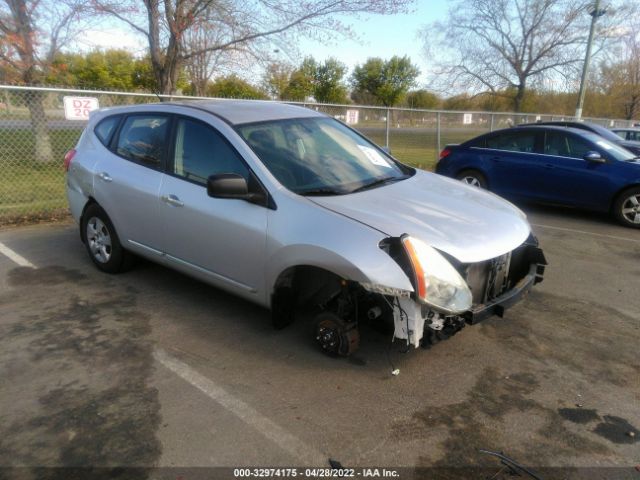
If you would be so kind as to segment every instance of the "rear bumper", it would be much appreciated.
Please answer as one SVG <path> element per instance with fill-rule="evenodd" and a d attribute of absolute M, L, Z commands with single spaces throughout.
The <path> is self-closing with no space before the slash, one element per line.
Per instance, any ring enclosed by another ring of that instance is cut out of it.
<path fill-rule="evenodd" d="M 537 256 L 536 263 L 531 263 L 529 271 L 513 288 L 493 299 L 492 301 L 476 306 L 471 310 L 462 315 L 468 324 L 476 324 L 489 317 L 495 315 L 502 317 L 505 310 L 511 307 L 523 299 L 529 292 L 533 286 L 543 280 L 544 270 L 547 263 L 541 250 L 536 248 L 537 252 Z"/>

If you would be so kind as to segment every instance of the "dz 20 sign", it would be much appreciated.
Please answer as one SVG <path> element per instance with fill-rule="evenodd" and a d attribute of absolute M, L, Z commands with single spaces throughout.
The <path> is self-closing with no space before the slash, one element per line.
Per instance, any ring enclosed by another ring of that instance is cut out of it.
<path fill-rule="evenodd" d="M 99 102 L 97 98 L 91 97 L 78 97 L 64 96 L 64 102 L 65 118 L 68 120 L 88 120 L 90 112 L 99 108 Z"/>

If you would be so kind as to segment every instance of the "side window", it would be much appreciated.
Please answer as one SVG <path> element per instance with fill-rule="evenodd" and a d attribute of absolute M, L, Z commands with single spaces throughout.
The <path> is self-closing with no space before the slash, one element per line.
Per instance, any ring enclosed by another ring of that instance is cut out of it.
<path fill-rule="evenodd" d="M 150 115 L 134 115 L 127 117 L 120 131 L 116 151 L 117 154 L 132 161 L 157 169 L 161 168 L 166 145 L 165 140 L 168 134 L 169 116 Z"/>
<path fill-rule="evenodd" d="M 528 153 L 535 153 L 535 144 L 536 132 L 509 132 L 495 135 L 486 139 L 487 148 L 491 148 L 501 150 Z"/>
<path fill-rule="evenodd" d="M 619 130 L 614 132 L 615 133 L 620 137 L 623 139 L 627 139 L 628 133 L 630 134 L 632 132 L 628 132 L 623 130 Z"/>
<path fill-rule="evenodd" d="M 235 173 L 241 175 L 249 181 L 249 171 L 237 152 L 229 145 L 222 135 L 203 123 L 182 118 L 177 123 L 174 157 L 173 173 L 205 185 L 208 177 L 215 174 L 226 173 Z"/>
<path fill-rule="evenodd" d="M 640 131 L 629 131 L 628 134 L 628 140 L 636 141 L 640 141 Z"/>
<path fill-rule="evenodd" d="M 119 122 L 121 117 L 120 115 L 114 115 L 106 118 L 99 122 L 94 129 L 94 132 L 103 145 L 107 146 L 112 134 Z"/>
<path fill-rule="evenodd" d="M 466 146 L 471 147 L 482 148 L 486 147 L 487 142 L 486 138 L 480 137 L 482 138 L 475 139 L 467 142 Z"/>
<path fill-rule="evenodd" d="M 567 134 L 563 132 L 554 132 L 546 132 L 545 146 L 544 150 L 545 154 L 569 157 L 582 159 L 587 152 L 594 150 L 594 147 L 579 137 Z"/>

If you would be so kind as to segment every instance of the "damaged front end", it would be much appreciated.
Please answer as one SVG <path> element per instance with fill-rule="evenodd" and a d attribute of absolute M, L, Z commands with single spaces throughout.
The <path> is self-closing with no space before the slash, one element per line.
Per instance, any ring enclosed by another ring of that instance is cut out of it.
<path fill-rule="evenodd" d="M 380 245 L 403 269 L 412 282 L 415 290 L 409 294 L 388 296 L 378 287 L 378 293 L 385 296 L 385 302 L 391 307 L 395 339 L 406 342 L 407 346 L 417 347 L 421 345 L 426 348 L 455 334 L 467 324 L 475 324 L 493 315 L 502 317 L 505 310 L 519 301 L 531 290 L 532 286 L 542 281 L 545 267 L 547 263 L 535 237 L 531 234 L 525 242 L 512 251 L 488 260 L 468 264 L 460 263 L 454 258 L 438 251 L 409 236 L 385 239 Z M 363 285 L 366 289 L 373 290 L 370 285 Z"/>

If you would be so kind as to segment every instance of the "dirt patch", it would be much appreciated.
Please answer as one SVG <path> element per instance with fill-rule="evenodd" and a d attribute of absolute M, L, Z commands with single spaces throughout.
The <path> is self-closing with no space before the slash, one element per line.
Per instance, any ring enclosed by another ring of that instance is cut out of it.
<path fill-rule="evenodd" d="M 161 422 L 158 392 L 148 383 L 153 371 L 153 345 L 149 339 L 150 329 L 148 316 L 138 309 L 135 294 L 120 283 L 110 281 L 96 282 L 80 272 L 58 266 L 36 269 L 16 268 L 9 273 L 9 284 L 15 287 L 39 286 L 36 288 L 15 288 L 7 310 L 17 316 L 4 326 L 0 341 L 0 363 L 10 381 L 2 387 L 4 400 L 0 400 L 0 409 L 4 414 L 0 422 L 0 457 L 11 466 L 25 465 L 30 466 L 103 467 L 105 475 L 113 466 L 152 467 L 161 455 L 161 444 L 155 436 Z M 29 399 L 24 406 L 7 401 L 12 397 Z M 135 472 L 139 479 L 146 475 L 144 468 Z M 55 474 L 50 471 L 38 471 L 38 476 Z"/>
<path fill-rule="evenodd" d="M 640 431 L 629 423 L 627 420 L 616 416 L 606 415 L 603 422 L 597 425 L 594 431 L 597 434 L 616 444 L 630 444 L 637 443 L 640 438 Z"/>
<path fill-rule="evenodd" d="M 86 275 L 76 270 L 70 269 L 60 266 L 50 266 L 37 269 L 25 267 L 14 268 L 10 271 L 8 277 L 9 285 L 16 287 L 34 285 L 40 285 L 44 284 L 53 285 L 66 282 L 77 283 L 87 279 Z"/>
<path fill-rule="evenodd" d="M 520 461 L 532 465 L 538 465 L 554 456 L 590 453 L 605 454 L 609 451 L 605 445 L 573 432 L 565 427 L 558 412 L 542 405 L 530 397 L 539 386 L 536 377 L 528 372 L 505 373 L 492 368 L 485 368 L 463 401 L 447 405 L 429 406 L 416 413 L 410 421 L 397 423 L 393 428 L 393 437 L 398 440 L 402 439 L 409 440 L 427 439 L 436 432 L 445 430 L 445 439 L 440 446 L 442 451 L 439 456 L 423 455 L 416 467 L 487 466 L 496 464 L 496 460 L 479 452 L 480 449 L 503 452 Z M 530 431 L 523 432 L 522 427 L 513 423 L 514 419 L 527 417 Z M 518 436 L 524 436 L 529 441 L 522 441 Z"/>
<path fill-rule="evenodd" d="M 566 420 L 570 421 L 575 423 L 584 424 L 600 419 L 600 417 L 595 409 L 571 408 L 562 408 L 558 410 L 559 415 Z"/>
<path fill-rule="evenodd" d="M 517 353 L 552 369 L 565 368 L 589 382 L 598 384 L 607 383 L 620 387 L 637 386 L 637 374 L 640 368 L 640 357 L 637 353 L 637 344 L 633 339 L 637 337 L 637 319 L 628 316 L 612 307 L 538 291 L 533 291 L 528 301 L 515 307 L 503 320 L 490 321 L 480 325 L 479 332 Z"/>

